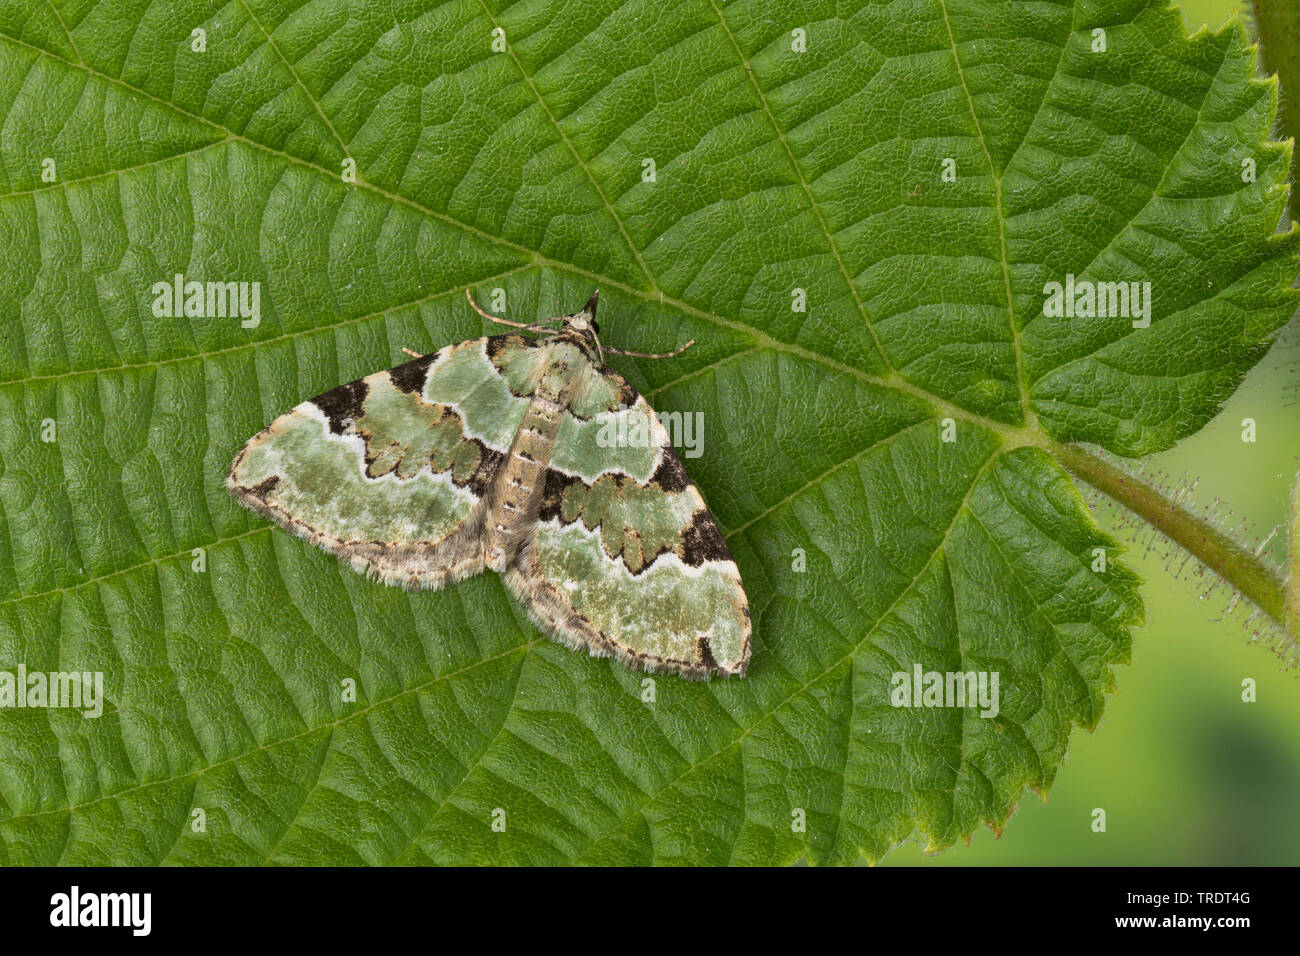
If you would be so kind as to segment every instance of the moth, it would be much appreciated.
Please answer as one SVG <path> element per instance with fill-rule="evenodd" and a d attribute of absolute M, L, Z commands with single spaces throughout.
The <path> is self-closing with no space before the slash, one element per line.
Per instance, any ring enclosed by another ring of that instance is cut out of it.
<path fill-rule="evenodd" d="M 237 500 L 378 580 L 410 589 L 443 587 L 490 568 L 544 633 L 561 644 L 641 670 L 676 673 L 692 679 L 745 674 L 750 655 L 751 621 L 741 577 L 716 522 L 672 447 L 668 432 L 637 390 L 603 361 L 606 353 L 652 358 L 672 357 L 694 343 L 670 353 L 640 353 L 602 347 L 595 318 L 598 291 L 578 313 L 528 325 L 480 310 L 467 289 L 470 305 L 483 317 L 517 331 L 461 342 L 328 391 L 294 407 L 247 442 L 231 465 L 226 485 Z"/>

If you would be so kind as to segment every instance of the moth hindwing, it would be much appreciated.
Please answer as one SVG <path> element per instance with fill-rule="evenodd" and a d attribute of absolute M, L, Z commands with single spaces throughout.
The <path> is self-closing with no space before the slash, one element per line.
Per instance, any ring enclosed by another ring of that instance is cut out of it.
<path fill-rule="evenodd" d="M 541 630 L 562 644 L 645 670 L 673 672 L 692 678 L 745 673 L 750 653 L 750 612 L 737 567 L 696 486 L 691 482 L 654 411 L 626 380 L 603 364 L 593 297 L 586 307 L 537 339 L 517 332 L 470 340 L 332 389 L 292 409 L 246 443 L 231 466 L 226 484 L 239 501 L 381 581 L 409 588 L 436 588 L 486 569 L 495 570 Z M 613 443 L 603 436 L 645 434 L 649 440 Z"/>

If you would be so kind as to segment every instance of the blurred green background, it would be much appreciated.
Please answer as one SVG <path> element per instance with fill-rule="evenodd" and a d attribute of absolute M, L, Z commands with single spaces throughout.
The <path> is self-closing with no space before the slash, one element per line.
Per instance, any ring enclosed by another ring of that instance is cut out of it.
<path fill-rule="evenodd" d="M 1155 542 L 1105 498 L 1096 501 L 1097 519 L 1130 549 L 1124 560 L 1145 578 L 1146 626 L 1135 630 L 1131 664 L 1118 669 L 1118 687 L 1095 734 L 1076 729 L 1066 761 L 1045 803 L 1028 791 L 1000 839 L 987 829 L 974 834 L 971 844 L 928 857 L 916 843 L 907 843 L 885 859 L 886 865 L 1137 864 L 1157 865 L 1300 864 L 1300 670 L 1286 669 L 1271 649 L 1251 642 L 1244 606 L 1229 616 L 1230 594 L 1221 589 L 1203 598 L 1209 580 L 1160 541 Z M 1176 485 L 1200 479 L 1190 502 L 1210 507 L 1219 498 L 1225 526 L 1238 528 L 1247 540 L 1262 538 L 1286 518 L 1290 488 L 1300 467 L 1300 318 L 1296 319 L 1218 417 L 1198 435 L 1147 462 L 1150 477 Z M 1186 0 L 1180 5 L 1190 29 L 1218 28 L 1240 5 L 1232 0 Z M 1257 422 L 1257 443 L 1241 442 L 1241 421 L 1248 416 Z M 1242 702 L 1242 680 L 1256 680 L 1257 703 Z M 1106 810 L 1107 832 L 1092 832 L 1092 810 Z M 1281 559 L 1286 533 L 1283 524 L 1267 551 Z"/>

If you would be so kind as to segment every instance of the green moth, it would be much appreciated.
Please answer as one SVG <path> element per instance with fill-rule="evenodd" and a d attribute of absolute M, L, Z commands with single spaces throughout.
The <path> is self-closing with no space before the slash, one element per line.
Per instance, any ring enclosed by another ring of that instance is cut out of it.
<path fill-rule="evenodd" d="M 624 378 L 604 364 L 605 352 L 659 359 L 680 353 L 646 354 L 601 347 L 594 294 L 581 312 L 555 319 L 560 329 L 519 323 L 490 315 L 469 302 L 482 316 L 522 331 L 469 340 L 333 389 L 298 405 L 247 442 L 232 464 L 226 483 L 236 499 L 375 578 L 408 588 L 437 588 L 489 568 L 495 571 L 541 629 L 563 645 L 616 659 L 631 667 L 698 678 L 745 674 L 750 654 L 750 613 L 739 573 L 713 517 L 674 451 L 669 435 L 647 402 Z"/>

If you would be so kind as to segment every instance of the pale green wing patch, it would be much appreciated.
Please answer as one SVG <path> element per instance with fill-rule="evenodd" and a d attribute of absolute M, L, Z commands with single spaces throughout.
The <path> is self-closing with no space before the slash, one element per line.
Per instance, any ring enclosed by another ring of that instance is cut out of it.
<path fill-rule="evenodd" d="M 536 348 L 533 341 L 518 335 L 502 335 L 467 341 L 441 350 L 433 362 L 422 392 L 426 401 L 454 407 L 461 416 L 467 435 L 498 451 L 508 450 L 523 418 L 545 362 L 545 349 Z"/>
<path fill-rule="evenodd" d="M 566 416 L 557 434 L 550 466 L 591 483 L 606 473 L 624 474 L 643 483 L 649 481 L 661 462 L 660 450 L 669 438 L 646 400 L 629 389 L 628 397 L 634 397 L 629 407 L 617 406 L 615 411 L 602 411 L 585 420 L 574 415 Z M 592 378 L 603 382 L 611 376 L 594 374 Z"/>
<path fill-rule="evenodd" d="M 440 541 L 465 519 L 478 499 L 468 489 L 456 486 L 451 472 L 434 472 L 426 468 L 404 478 L 395 470 L 374 478 L 365 473 L 365 440 L 354 434 L 334 435 L 324 414 L 309 401 L 295 408 L 249 442 L 231 470 L 231 485 L 246 503 L 251 497 L 264 505 L 258 510 L 276 509 L 281 524 L 294 524 L 327 536 L 343 545 L 377 540 L 395 542 Z"/>
<path fill-rule="evenodd" d="M 609 369 L 602 370 L 588 366 L 570 403 L 569 409 L 575 417 L 585 420 L 604 412 L 616 412 L 622 407 L 629 407 L 635 404 L 636 393 L 621 375 Z"/>

